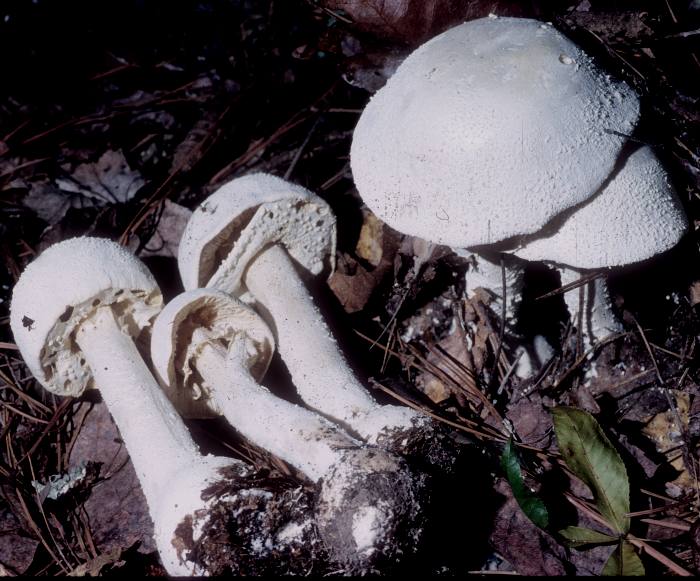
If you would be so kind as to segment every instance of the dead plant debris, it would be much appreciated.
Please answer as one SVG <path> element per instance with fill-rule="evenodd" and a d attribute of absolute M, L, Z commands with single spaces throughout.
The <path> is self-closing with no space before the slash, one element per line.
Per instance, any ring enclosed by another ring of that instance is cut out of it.
<path fill-rule="evenodd" d="M 179 237 L 192 208 L 226 179 L 254 171 L 268 171 L 301 183 L 327 200 L 339 218 L 337 270 L 317 293 L 342 347 L 379 399 L 418 408 L 443 424 L 460 451 L 458 470 L 442 486 L 431 537 L 411 571 L 428 573 L 575 574 L 634 573 L 687 575 L 700 573 L 700 396 L 698 370 L 700 274 L 695 231 L 667 255 L 611 274 L 609 282 L 625 331 L 585 353 L 575 325 L 565 319 L 558 283 L 532 265 L 519 336 L 524 345 L 545 338 L 555 349 L 536 374 L 521 380 L 517 371 L 523 354 L 505 335 L 485 293 L 464 299 L 465 262 L 449 251 L 394 232 L 361 206 L 347 162 L 353 127 L 366 102 L 413 46 L 457 22 L 490 14 L 529 16 L 552 22 L 643 95 L 643 122 L 635 139 L 651 144 L 667 166 L 693 224 L 700 224 L 699 43 L 700 7 L 686 0 L 605 2 L 598 0 L 503 2 L 470 1 L 348 0 L 132 2 L 40 1 L 3 4 L 0 14 L 0 370 L 0 575 L 165 575 L 156 555 L 148 512 L 131 464 L 99 395 L 60 399 L 38 389 L 15 347 L 7 322 L 11 290 L 23 267 L 51 243 L 76 235 L 97 235 L 119 240 L 147 261 L 169 299 L 181 290 L 175 259 Z M 239 457 L 272 477 L 303 481 L 287 464 L 252 446 L 219 420 L 188 423 L 204 451 Z M 267 382 L 292 399 L 288 378 L 277 360 Z M 606 499 L 598 478 L 630 493 Z M 315 573 L 314 562 L 302 562 L 279 571 Z M 570 417 L 582 418 L 586 434 L 572 432 Z"/>

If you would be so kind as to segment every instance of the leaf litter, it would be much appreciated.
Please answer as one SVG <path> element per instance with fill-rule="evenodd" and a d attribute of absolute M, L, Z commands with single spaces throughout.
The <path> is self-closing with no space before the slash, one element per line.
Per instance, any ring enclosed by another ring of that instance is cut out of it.
<path fill-rule="evenodd" d="M 86 575 L 131 572 L 161 575 L 145 503 L 118 433 L 98 396 L 59 401 L 37 389 L 16 351 L 5 318 L 11 288 L 23 266 L 52 241 L 80 233 L 118 238 L 147 261 L 169 297 L 178 291 L 176 260 L 179 237 L 193 207 L 223 181 L 254 170 L 286 175 L 324 196 L 339 217 L 338 267 L 319 299 L 348 357 L 372 383 L 376 397 L 421 409 L 444 424 L 469 459 L 444 498 L 447 517 L 419 567 L 427 573 L 512 572 L 523 574 L 696 574 L 700 551 L 697 451 L 700 435 L 697 352 L 699 277 L 693 236 L 662 258 L 611 275 L 610 286 L 626 332 L 594 352 L 597 376 L 586 378 L 588 362 L 577 349 L 575 331 L 562 316 L 561 295 L 534 300 L 557 289 L 538 272 L 541 289 L 524 299 L 523 340 L 543 334 L 556 350 L 538 374 L 524 381 L 517 377 L 518 351 L 503 338 L 488 295 L 462 299 L 466 263 L 448 251 L 394 232 L 361 206 L 348 167 L 349 142 L 359 111 L 414 45 L 456 22 L 489 14 L 529 16 L 551 21 L 644 94 L 647 106 L 641 139 L 656 144 L 693 221 L 699 222 L 700 146 L 695 79 L 699 67 L 692 32 L 700 23 L 700 13 L 685 2 L 625 3 L 624 9 L 589 0 L 555 8 L 543 2 L 446 4 L 442 1 L 301 1 L 285 3 L 202 2 L 194 10 L 178 5 L 157 14 L 143 6 L 114 9 L 115 23 L 134 23 L 132 39 L 110 37 L 89 10 L 59 14 L 41 3 L 5 9 L 0 41 L 8 81 L 0 93 L 0 253 L 3 266 L 0 302 L 0 491 L 0 566 L 3 573 Z M 189 423 L 203 450 L 240 457 L 273 473 L 295 478 L 294 472 L 217 421 Z M 55 499 L 38 493 L 31 484 L 78 473 L 86 473 Z M 82 38 L 93 50 L 51 41 L 61 27 L 45 28 L 53 19 L 65 23 L 63 38 Z M 26 43 L 42 31 L 47 41 L 32 52 Z M 273 365 L 271 382 L 285 388 L 285 375 Z M 62 76 L 62 90 L 48 91 L 49 84 Z M 164 15 L 171 26 L 155 24 Z"/>

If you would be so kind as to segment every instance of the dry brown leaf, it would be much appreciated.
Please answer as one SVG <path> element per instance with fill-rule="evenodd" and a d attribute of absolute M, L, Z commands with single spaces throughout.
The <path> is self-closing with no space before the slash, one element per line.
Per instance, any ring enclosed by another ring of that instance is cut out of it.
<path fill-rule="evenodd" d="M 690 397 L 688 393 L 675 390 L 669 390 L 674 397 L 677 414 L 672 410 L 667 410 L 652 417 L 641 431 L 654 442 L 658 451 L 672 453 L 683 443 L 682 434 L 688 427 L 690 403 Z M 686 469 L 682 454 L 672 454 L 676 457 L 668 463 L 679 472 L 678 478 L 665 484 L 670 495 L 676 496 L 678 491 L 676 486 L 683 490 L 693 491 L 695 487 L 695 481 Z M 683 425 L 678 425 L 679 418 Z"/>
<path fill-rule="evenodd" d="M 691 284 L 689 290 L 689 294 L 691 306 L 695 306 L 696 304 L 700 303 L 700 281 L 696 281 Z"/>
<path fill-rule="evenodd" d="M 98 549 L 104 552 L 131 547 L 136 541 L 141 541 L 141 551 L 148 552 L 156 550 L 152 537 L 152 525 L 147 505 L 134 470 L 125 447 L 121 442 L 119 433 L 104 403 L 97 403 L 87 414 L 70 456 L 70 465 L 74 466 L 86 461 L 101 462 L 100 476 L 107 479 L 93 486 L 89 497 L 85 504 L 85 509 L 88 515 L 93 536 Z"/>
<path fill-rule="evenodd" d="M 563 548 L 553 539 L 530 521 L 521 510 L 513 496 L 510 487 L 504 480 L 500 480 L 495 487 L 498 492 L 506 496 L 507 500 L 500 508 L 494 519 L 494 530 L 490 539 L 493 546 L 513 567 L 520 575 L 562 575 L 566 574 L 565 564 L 568 560 Z"/>
<path fill-rule="evenodd" d="M 10 510 L 4 507 L 0 506 L 0 567 L 5 570 L 7 575 L 22 574 L 29 566 L 32 562 L 39 542 L 36 540 L 27 536 L 22 532 L 20 523 Z M 0 576 L 6 575 L 0 572 Z"/>
<path fill-rule="evenodd" d="M 98 576 L 103 568 L 118 561 L 121 557 L 123 550 L 119 548 L 114 548 L 116 549 L 101 554 L 97 557 L 87 562 L 80 565 L 68 573 L 67 576 L 75 576 L 79 577 L 90 576 Z"/>
<path fill-rule="evenodd" d="M 365 210 L 363 222 L 355 251 L 357 255 L 376 267 L 380 264 L 383 254 L 383 230 L 384 224 L 371 212 Z"/>
<path fill-rule="evenodd" d="M 340 11 L 352 20 L 354 25 L 361 31 L 385 40 L 414 46 L 460 22 L 486 16 L 490 13 L 506 16 L 525 16 L 528 12 L 528 3 L 520 3 L 509 1 L 479 0 L 324 0 L 325 6 L 334 11 Z"/>
<path fill-rule="evenodd" d="M 124 203 L 132 199 L 145 182 L 138 172 L 130 168 L 126 159 L 121 151 L 107 150 L 96 162 L 80 164 L 76 167 L 69 179 L 58 178 L 55 183 L 62 191 L 80 194 L 85 197 L 95 201 L 97 206 L 113 203 Z"/>
<path fill-rule="evenodd" d="M 359 311 L 363 308 L 369 299 L 377 283 L 375 276 L 376 269 L 372 272 L 367 271 L 363 266 L 350 258 L 346 256 L 345 260 L 354 262 L 354 267 L 351 274 L 346 273 L 338 270 L 332 274 L 328 281 L 329 286 L 340 302 L 346 312 L 351 313 Z"/>
<path fill-rule="evenodd" d="M 161 213 L 160 214 L 155 232 L 142 251 L 140 255 L 142 258 L 150 256 L 160 256 L 176 258 L 180 240 L 183 232 L 192 212 L 183 206 L 166 199 Z M 135 238 L 133 239 L 134 247 L 138 246 L 138 242 Z"/>

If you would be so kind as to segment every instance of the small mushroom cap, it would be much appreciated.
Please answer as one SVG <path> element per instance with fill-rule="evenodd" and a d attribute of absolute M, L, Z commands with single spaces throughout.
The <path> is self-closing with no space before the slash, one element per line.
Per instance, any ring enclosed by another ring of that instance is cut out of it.
<path fill-rule="evenodd" d="M 169 398 L 178 411 L 188 417 L 204 418 L 220 415 L 220 411 L 209 397 L 207 390 L 196 370 L 196 360 L 203 346 L 208 343 L 229 345 L 236 336 L 245 336 L 247 359 L 244 363 L 257 380 L 265 374 L 274 351 L 275 342 L 272 332 L 262 319 L 250 308 L 226 293 L 213 289 L 202 288 L 184 292 L 168 303 L 154 323 L 151 338 L 151 354 L 153 365 Z"/>
<path fill-rule="evenodd" d="M 612 80 L 577 46 L 552 27 L 537 20 L 501 17 L 472 20 L 438 35 L 411 53 L 363 111 L 355 130 L 351 150 L 351 167 L 358 191 L 369 208 L 393 229 L 455 248 L 488 244 L 539 230 L 550 218 L 594 195 L 611 171 L 623 144 L 639 118 L 639 98 L 627 84 Z"/>
<path fill-rule="evenodd" d="M 650 147 L 644 146 L 632 153 L 618 172 L 598 195 L 585 203 L 566 219 L 557 231 L 551 235 L 538 237 L 514 252 L 517 256 L 529 260 L 544 260 L 582 269 L 591 269 L 626 265 L 647 259 L 676 245 L 688 228 L 688 221 L 684 209 L 671 184 L 667 173 Z"/>
<path fill-rule="evenodd" d="M 236 295 L 243 293 L 241 280 L 248 264 L 264 248 L 275 243 L 283 243 L 294 260 L 314 275 L 334 267 L 336 236 L 336 224 L 334 215 L 326 202 L 305 188 L 269 174 L 257 173 L 235 179 L 223 186 L 206 199 L 193 213 L 184 231 L 179 247 L 178 264 L 185 289 L 207 286 L 219 288 Z"/>
<path fill-rule="evenodd" d="M 15 340 L 27 365 L 34 376 L 46 389 L 60 395 L 78 396 L 92 384 L 92 374 L 74 340 L 74 330 L 99 307 L 111 305 L 116 319 L 127 334 L 136 338 L 158 313 L 162 305 L 162 296 L 155 280 L 143 263 L 131 253 L 116 243 L 106 239 L 86 237 L 78 237 L 58 243 L 48 248 L 25 269 L 13 290 L 10 321 Z"/>

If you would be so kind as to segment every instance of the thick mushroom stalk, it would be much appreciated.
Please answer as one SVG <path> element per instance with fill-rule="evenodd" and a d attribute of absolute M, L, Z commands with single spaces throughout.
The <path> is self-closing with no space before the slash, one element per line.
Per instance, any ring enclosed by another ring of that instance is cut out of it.
<path fill-rule="evenodd" d="M 422 504 L 425 497 L 425 478 L 411 471 L 403 460 L 381 449 L 368 447 L 352 438 L 335 424 L 308 410 L 273 395 L 255 376 L 263 374 L 272 351 L 273 341 L 271 333 L 263 321 L 248 307 L 223 292 L 210 289 L 197 289 L 179 295 L 165 308 L 154 324 L 152 346 L 154 365 L 174 400 L 182 404 L 196 392 L 198 398 L 189 408 L 206 406 L 212 411 L 224 415 L 234 428 L 250 440 L 288 462 L 320 485 L 317 519 L 320 533 L 332 557 L 358 572 L 366 572 L 404 558 L 414 551 L 422 530 Z"/>
<path fill-rule="evenodd" d="M 564 293 L 564 300 L 571 318 L 575 325 L 580 326 L 584 350 L 588 350 L 594 345 L 623 330 L 621 323 L 614 312 L 607 284 L 605 278 L 596 278 L 582 285 L 583 289 L 578 287 Z M 584 273 L 571 268 L 560 266 L 557 269 L 563 286 L 579 281 Z"/>
<path fill-rule="evenodd" d="M 418 429 L 428 422 L 409 408 L 378 404 L 354 375 L 318 309 L 284 249 L 276 244 L 263 251 L 249 266 L 244 279 L 247 287 L 259 303 L 269 314 L 276 327 L 279 351 L 302 398 L 312 407 L 347 425 L 369 442 L 375 444 L 395 436 L 394 432 Z"/>
<path fill-rule="evenodd" d="M 76 238 L 52 246 L 27 267 L 13 290 L 11 325 L 17 345 L 36 378 L 50 392 L 79 396 L 85 388 L 97 387 L 119 429 L 139 479 L 153 521 L 156 544 L 166 570 L 173 575 L 220 573 L 222 563 L 233 572 L 276 571 L 279 555 L 296 556 L 319 545 L 309 521 L 310 499 L 290 489 L 273 496 L 266 486 L 255 481 L 255 473 L 240 461 L 201 455 L 184 424 L 150 372 L 135 343 L 162 306 L 161 294 L 152 276 L 136 258 L 112 241 L 90 238 Z M 227 531 L 222 538 L 232 544 L 233 560 L 212 554 L 206 531 L 223 527 Z M 261 541 L 263 547 L 254 560 L 251 555 Z M 299 533 L 291 536 L 280 535 L 291 527 Z M 247 524 L 250 528 L 238 527 L 234 523 Z"/>
<path fill-rule="evenodd" d="M 466 293 L 468 298 L 473 298 L 478 287 L 487 291 L 492 300 L 491 309 L 500 317 L 503 312 L 503 270 L 505 270 L 505 321 L 508 329 L 512 331 L 516 325 L 519 306 L 522 301 L 524 262 L 509 255 L 502 255 L 503 267 L 498 259 L 464 249 L 455 249 L 456 255 L 470 259 L 469 269 L 466 275 Z"/>
<path fill-rule="evenodd" d="M 178 259 L 181 274 L 186 290 L 204 286 L 218 289 L 254 303 L 255 308 L 261 311 L 276 332 L 278 349 L 301 398 L 317 411 L 343 424 L 368 442 L 404 454 L 422 455 L 428 462 L 446 467 L 452 463 L 452 456 L 446 449 L 443 438 L 430 419 L 409 408 L 391 405 L 379 405 L 353 373 L 303 282 L 300 271 L 320 274 L 325 267 L 332 266 L 335 248 L 335 220 L 328 204 L 307 190 L 271 175 L 253 174 L 233 180 L 212 195 L 195 210 L 183 234 Z"/>

